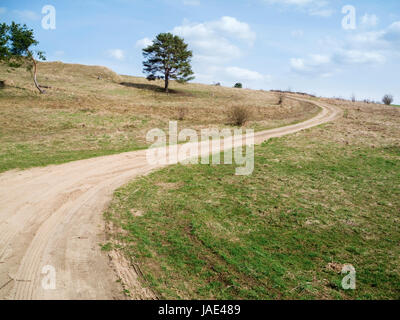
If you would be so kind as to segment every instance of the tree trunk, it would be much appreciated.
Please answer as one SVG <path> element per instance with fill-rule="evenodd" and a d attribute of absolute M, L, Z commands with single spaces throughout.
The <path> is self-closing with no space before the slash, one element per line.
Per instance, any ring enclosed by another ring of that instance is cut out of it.
<path fill-rule="evenodd" d="M 32 60 L 34 65 L 34 75 L 33 77 L 34 83 L 37 89 L 39 90 L 40 94 L 44 94 L 45 92 L 45 91 L 41 89 L 37 82 L 37 64 L 34 58 L 32 56 Z"/>
<path fill-rule="evenodd" d="M 169 93 L 169 75 L 170 74 L 166 73 L 165 78 L 165 92 L 168 93 Z"/>

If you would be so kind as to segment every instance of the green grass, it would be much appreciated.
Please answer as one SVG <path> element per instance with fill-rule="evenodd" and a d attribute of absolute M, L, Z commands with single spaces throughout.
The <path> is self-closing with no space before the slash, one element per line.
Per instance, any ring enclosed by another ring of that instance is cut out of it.
<path fill-rule="evenodd" d="M 115 197 L 105 217 L 121 230 L 110 235 L 110 240 L 140 267 L 144 275 L 143 285 L 148 286 L 161 298 L 174 299 L 400 299 L 399 245 L 400 241 L 399 223 L 400 215 L 400 146 L 372 148 L 365 145 L 345 146 L 328 139 L 318 142 L 328 129 L 323 126 L 312 130 L 314 138 L 301 135 L 272 140 L 256 148 L 256 167 L 253 175 L 246 177 L 234 176 L 235 167 L 230 165 L 210 166 L 205 165 L 187 166 L 173 166 L 135 181 L 116 192 Z M 329 263 L 354 265 L 357 272 L 357 290 L 344 291 L 341 287 L 342 275 L 328 268 Z"/>
<path fill-rule="evenodd" d="M 102 148 L 98 150 L 68 150 L 64 151 L 59 149 L 48 149 L 47 154 L 44 149 L 45 148 L 36 149 L 29 144 L 20 144 L 13 146 L 13 150 L 10 150 L 5 153 L 0 155 L 0 172 L 4 172 L 16 168 L 21 169 L 25 169 L 33 167 L 41 167 L 56 164 L 61 164 L 69 162 L 103 156 L 138 150 L 145 148 L 134 144 L 128 145 L 125 147 L 116 147 Z"/>
<path fill-rule="evenodd" d="M 0 110 L 0 115 L 9 128 L 0 128 L 0 172 L 17 168 L 22 169 L 38 166 L 44 166 L 52 164 L 57 164 L 94 157 L 132 151 L 145 148 L 145 143 L 137 138 L 133 131 L 142 129 L 145 117 L 138 118 L 136 117 L 103 112 L 102 114 L 88 110 L 53 109 L 37 108 L 31 106 L 19 107 L 21 106 Z"/>

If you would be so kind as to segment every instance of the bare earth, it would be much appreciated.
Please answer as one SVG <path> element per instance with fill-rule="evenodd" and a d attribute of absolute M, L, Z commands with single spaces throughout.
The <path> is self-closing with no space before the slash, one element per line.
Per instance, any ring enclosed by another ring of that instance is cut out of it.
<path fill-rule="evenodd" d="M 116 281 L 122 279 L 138 291 L 132 293 L 133 298 L 152 298 L 152 294 L 141 287 L 134 270 L 121 258 L 101 252 L 100 244 L 105 242 L 105 225 L 102 215 L 116 189 L 139 175 L 143 175 L 161 167 L 147 164 L 146 151 L 134 152 L 79 161 L 56 166 L 19 171 L 11 171 L 0 175 L 0 299 L 36 300 L 71 299 L 123 299 L 122 286 Z M 254 141 L 257 145 L 270 138 L 284 136 L 334 120 L 342 114 L 341 110 L 325 103 L 314 102 L 323 109 L 316 117 L 303 123 L 257 133 Z M 56 269 L 56 290 L 44 290 L 41 285 L 45 275 L 42 268 L 49 265 Z"/>

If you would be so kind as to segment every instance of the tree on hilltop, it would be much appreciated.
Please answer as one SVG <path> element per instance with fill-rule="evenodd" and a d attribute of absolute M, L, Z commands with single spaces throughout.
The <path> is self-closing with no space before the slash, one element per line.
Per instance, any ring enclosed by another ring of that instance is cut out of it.
<path fill-rule="evenodd" d="M 150 80 L 163 79 L 165 82 L 165 92 L 169 93 L 169 80 L 172 79 L 182 82 L 187 82 L 194 79 L 191 65 L 192 51 L 188 49 L 188 44 L 185 43 L 183 39 L 170 33 L 161 33 L 156 38 L 151 45 L 142 50 L 145 61 L 143 62 L 144 68 L 143 72 L 148 75 L 146 79 Z"/>

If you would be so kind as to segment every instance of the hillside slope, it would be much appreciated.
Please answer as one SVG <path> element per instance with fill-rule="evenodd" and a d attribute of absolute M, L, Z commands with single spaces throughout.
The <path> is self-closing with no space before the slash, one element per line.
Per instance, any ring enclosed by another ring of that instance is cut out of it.
<path fill-rule="evenodd" d="M 255 148 L 255 170 L 251 176 L 235 176 L 235 165 L 212 165 L 172 166 L 133 181 L 115 192 L 113 200 L 105 215 L 110 223 L 108 242 L 104 246 L 113 256 L 124 255 L 141 273 L 141 284 L 161 299 L 310 299 L 400 299 L 400 270 L 399 266 L 400 246 L 400 109 L 396 107 L 331 100 L 324 100 L 331 105 L 336 105 L 344 110 L 344 116 L 333 122 L 298 133 L 266 142 Z M 345 290 L 341 284 L 345 276 L 341 272 L 344 266 L 350 264 L 356 269 L 356 290 Z M 126 288 L 135 297 L 128 281 Z"/>
<path fill-rule="evenodd" d="M 145 135 L 151 129 L 156 128 L 167 129 L 169 121 L 178 119 L 183 111 L 184 119 L 178 123 L 180 127 L 198 130 L 205 127 L 227 127 L 227 112 L 234 106 L 244 106 L 251 111 L 252 117 L 246 127 L 262 130 L 298 122 L 310 118 L 320 111 L 313 104 L 296 102 L 290 99 L 284 99 L 282 104 L 278 104 L 281 95 L 263 91 L 243 90 L 196 84 L 171 83 L 172 93 L 168 95 L 162 92 L 162 82 L 149 82 L 143 78 L 120 76 L 108 69 L 103 67 L 64 64 L 60 62 L 39 63 L 39 84 L 49 87 L 44 95 L 39 95 L 34 87 L 30 74 L 24 69 L 13 69 L 0 64 L 0 80 L 6 80 L 6 87 L 0 90 L 0 172 L 16 168 L 24 168 L 64 162 L 97 156 L 135 150 L 146 146 Z"/>

